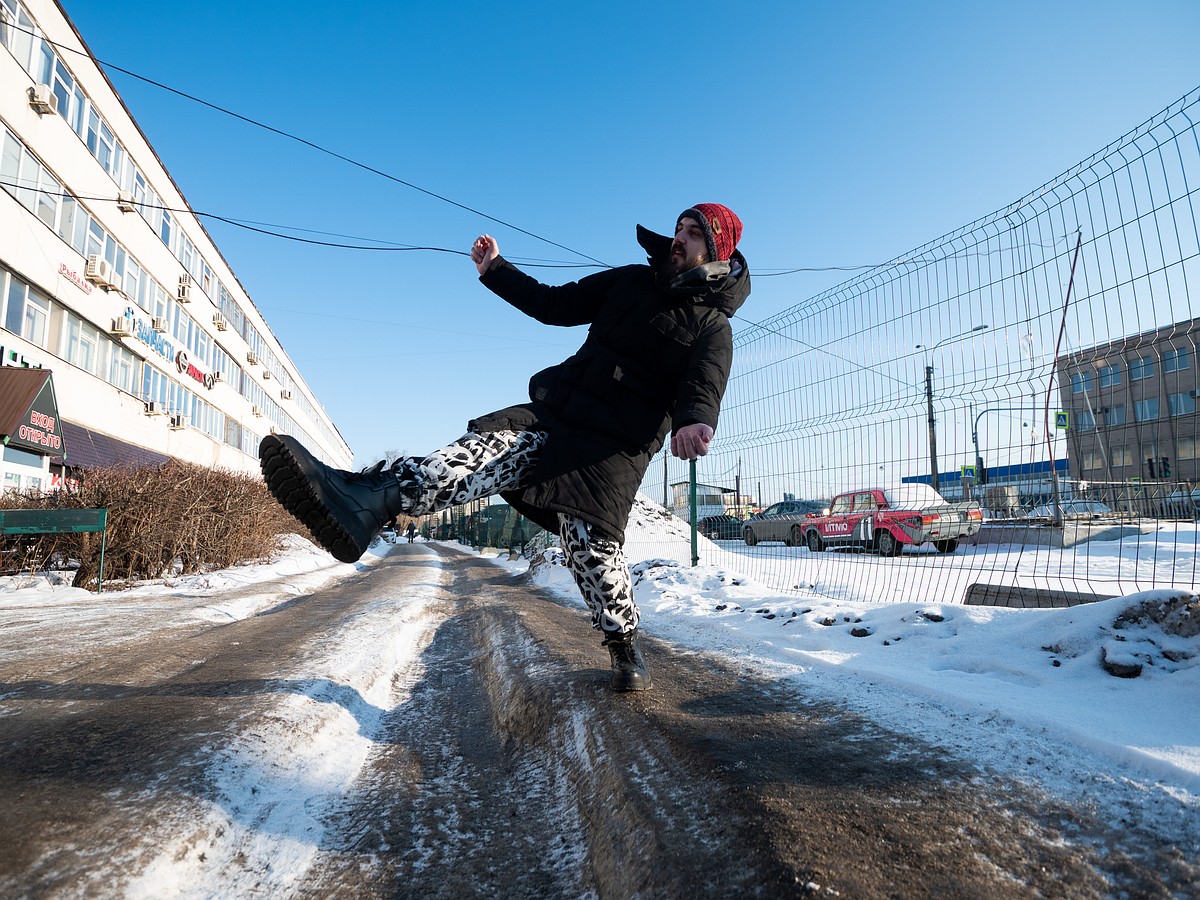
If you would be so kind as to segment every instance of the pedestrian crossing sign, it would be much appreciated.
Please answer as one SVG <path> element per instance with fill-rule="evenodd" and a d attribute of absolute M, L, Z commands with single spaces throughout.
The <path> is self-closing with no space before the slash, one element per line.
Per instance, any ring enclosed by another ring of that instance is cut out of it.
<path fill-rule="evenodd" d="M 1060 430 L 1066 430 L 1069 426 L 1069 411 L 1057 411 L 1055 415 L 1055 427 Z"/>

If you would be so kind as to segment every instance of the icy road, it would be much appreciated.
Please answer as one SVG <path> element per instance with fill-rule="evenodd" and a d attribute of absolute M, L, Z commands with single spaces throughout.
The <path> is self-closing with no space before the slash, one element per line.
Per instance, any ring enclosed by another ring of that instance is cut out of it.
<path fill-rule="evenodd" d="M 817 896 L 1078 897 L 1182 895 L 1195 884 L 1196 864 L 1171 847 L 1039 795 L 830 704 L 746 675 L 731 660 L 646 641 L 656 687 L 649 695 L 615 696 L 607 690 L 607 659 L 581 608 L 450 545 L 406 544 L 355 574 L 244 617 L 235 613 L 263 584 L 196 598 L 93 596 L 66 631 L 51 607 L 8 612 L 0 629 L 0 895 L 7 897 L 405 897 L 598 897 Z"/>

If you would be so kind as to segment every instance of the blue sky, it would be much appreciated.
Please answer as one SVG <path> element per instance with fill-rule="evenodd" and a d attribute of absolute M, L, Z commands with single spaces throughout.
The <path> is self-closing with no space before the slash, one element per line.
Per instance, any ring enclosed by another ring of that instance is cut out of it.
<path fill-rule="evenodd" d="M 1189 0 L 1139 2 L 687 3 L 389 3 L 348 5 L 220 0 L 204 4 L 66 0 L 64 6 L 97 57 L 305 139 L 553 242 L 545 241 L 113 71 L 109 75 L 194 209 L 230 217 L 389 242 L 465 251 L 483 230 L 497 237 L 505 257 L 573 264 L 642 262 L 633 225 L 669 232 L 679 211 L 701 200 L 729 204 L 746 224 L 741 247 L 754 271 L 878 264 L 1004 206 L 1096 151 L 1199 84 L 1200 3 Z M 470 417 L 524 399 L 528 375 L 569 355 L 584 337 L 581 329 L 552 329 L 526 318 L 481 287 L 467 257 L 432 251 L 372 252 L 317 247 L 266 237 L 210 220 L 209 232 L 364 466 L 387 451 L 425 453 L 458 437 Z M 851 276 L 853 272 L 815 271 L 757 280 L 742 316 L 760 322 Z M 571 280 L 593 269 L 530 269 L 548 283 Z"/>

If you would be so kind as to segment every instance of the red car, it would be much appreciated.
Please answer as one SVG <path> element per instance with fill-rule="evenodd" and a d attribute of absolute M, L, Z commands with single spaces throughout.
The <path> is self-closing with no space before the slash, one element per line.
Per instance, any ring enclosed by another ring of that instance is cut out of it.
<path fill-rule="evenodd" d="M 972 501 L 949 503 L 928 485 L 918 483 L 892 488 L 875 488 L 852 491 L 836 496 L 827 514 L 810 518 L 803 525 L 805 543 L 811 552 L 821 552 L 829 546 L 856 546 L 874 550 L 885 556 L 897 556 L 905 546 L 932 542 L 939 552 L 950 553 L 957 549 L 960 540 L 976 535 L 982 526 L 982 511 L 979 503 Z"/>

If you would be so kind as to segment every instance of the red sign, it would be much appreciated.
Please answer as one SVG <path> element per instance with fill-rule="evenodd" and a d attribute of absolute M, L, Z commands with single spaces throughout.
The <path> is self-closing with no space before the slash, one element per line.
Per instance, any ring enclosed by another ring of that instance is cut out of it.
<path fill-rule="evenodd" d="M 69 280 L 86 293 L 90 295 L 93 290 L 93 285 L 80 276 L 76 271 L 72 269 L 64 262 L 60 264 L 60 274 Z"/>

